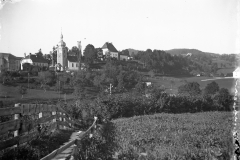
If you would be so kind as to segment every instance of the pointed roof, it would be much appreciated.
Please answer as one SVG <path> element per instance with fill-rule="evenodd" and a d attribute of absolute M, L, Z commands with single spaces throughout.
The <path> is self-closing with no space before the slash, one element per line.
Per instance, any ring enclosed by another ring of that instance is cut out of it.
<path fill-rule="evenodd" d="M 33 54 L 27 56 L 23 59 L 31 59 L 33 63 L 34 62 L 43 63 L 48 63 L 48 60 L 43 57 L 35 55 L 31 55 Z"/>
<path fill-rule="evenodd" d="M 114 47 L 112 43 L 106 42 L 102 47 L 102 49 L 106 49 L 106 47 L 109 51 L 114 52 L 118 52 L 116 48 Z"/>
<path fill-rule="evenodd" d="M 78 60 L 77 56 L 67 56 L 67 60 L 71 62 L 78 62 Z"/>
<path fill-rule="evenodd" d="M 58 44 L 60 45 L 58 46 L 64 46 L 65 48 L 66 44 L 63 40 L 63 36 L 61 31 L 61 33 L 60 40 Z"/>

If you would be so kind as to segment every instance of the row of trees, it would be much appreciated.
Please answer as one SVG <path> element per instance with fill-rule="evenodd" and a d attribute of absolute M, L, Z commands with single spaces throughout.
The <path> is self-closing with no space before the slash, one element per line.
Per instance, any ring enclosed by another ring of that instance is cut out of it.
<path fill-rule="evenodd" d="M 182 95 L 172 96 L 167 93 L 162 89 L 157 89 L 153 87 L 147 89 L 150 94 L 150 97 L 145 96 L 145 93 L 139 92 L 135 90 L 131 92 L 120 93 L 109 96 L 100 96 L 93 101 L 84 103 L 84 101 L 78 104 L 78 106 L 67 107 L 68 109 L 75 108 L 71 114 L 75 114 L 73 116 L 77 118 L 83 118 L 83 113 L 85 114 L 84 118 L 86 118 L 86 112 L 89 118 L 94 116 L 92 115 L 98 115 L 98 117 L 105 119 L 114 119 L 122 117 L 129 117 L 148 114 L 165 113 L 184 113 L 188 112 L 192 113 L 196 112 L 213 111 L 231 111 L 233 102 L 234 102 L 233 98 L 226 89 L 221 89 L 216 93 L 212 95 L 207 94 L 202 96 L 201 94 L 193 96 L 187 95 Z"/>

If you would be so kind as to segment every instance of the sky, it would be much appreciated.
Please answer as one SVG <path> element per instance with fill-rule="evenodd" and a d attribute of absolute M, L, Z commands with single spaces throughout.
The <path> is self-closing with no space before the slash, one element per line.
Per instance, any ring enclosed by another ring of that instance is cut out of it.
<path fill-rule="evenodd" d="M 205 52 L 220 53 L 240 53 L 240 0 L 0 0 L 0 52 L 11 53 L 16 56 L 24 57 L 24 53 L 36 53 L 40 48 L 44 54 L 48 54 L 58 43 L 62 32 L 64 41 L 69 49 L 77 45 L 77 41 L 81 41 L 83 49 L 88 44 L 92 44 L 95 48 L 102 47 L 105 42 L 112 42 L 118 51 L 129 48 L 140 50 L 152 49 L 167 50 L 177 48 L 184 48 L 197 49 Z"/>

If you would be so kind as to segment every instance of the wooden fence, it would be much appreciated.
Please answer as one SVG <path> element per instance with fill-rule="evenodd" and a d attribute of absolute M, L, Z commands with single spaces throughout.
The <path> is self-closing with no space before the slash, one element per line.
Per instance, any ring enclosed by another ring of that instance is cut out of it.
<path fill-rule="evenodd" d="M 65 150 L 71 146 L 74 145 L 73 150 L 71 155 L 71 159 L 69 160 L 73 160 L 74 159 L 73 155 L 77 153 L 75 153 L 76 151 L 76 146 L 77 148 L 76 143 L 77 145 L 78 141 L 82 141 L 80 140 L 89 134 L 90 134 L 90 139 L 92 136 L 92 130 L 97 127 L 96 126 L 97 117 L 94 117 L 94 121 L 92 125 L 86 130 L 88 131 L 84 131 L 83 134 L 82 134 L 76 139 L 69 142 L 58 149 L 55 150 L 51 153 L 41 159 L 42 160 L 50 160 L 52 159 Z"/>
<path fill-rule="evenodd" d="M 10 120 L 0 123 L 0 137 L 2 138 L 0 142 L 0 150 L 6 149 L 6 148 L 23 144 L 35 138 L 46 128 L 48 132 L 53 132 L 56 128 L 63 129 L 78 128 L 82 125 L 78 121 L 72 118 L 58 105 L 33 104 L 15 104 L 15 107 L 5 108 L 0 108 L 0 117 L 5 116 Z"/>

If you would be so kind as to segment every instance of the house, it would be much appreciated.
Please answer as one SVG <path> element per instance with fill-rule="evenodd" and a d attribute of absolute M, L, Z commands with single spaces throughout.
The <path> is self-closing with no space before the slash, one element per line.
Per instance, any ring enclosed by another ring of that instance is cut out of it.
<path fill-rule="evenodd" d="M 127 61 L 129 58 L 129 56 L 127 55 L 121 55 L 120 53 L 119 59 L 122 60 L 123 60 Z"/>
<path fill-rule="evenodd" d="M 78 70 L 79 65 L 78 67 L 79 64 L 78 59 L 76 56 L 68 56 L 67 58 L 68 70 L 73 70 L 71 71 L 76 70 Z"/>
<path fill-rule="evenodd" d="M 48 68 L 49 64 L 49 61 L 43 57 L 42 56 L 38 56 L 34 54 L 32 54 L 30 53 L 27 57 L 25 54 L 23 60 L 22 58 L 20 62 L 21 66 L 21 70 L 28 70 L 30 66 L 35 66 L 39 67 L 39 68 L 41 71 L 44 67 L 45 69 Z"/>
<path fill-rule="evenodd" d="M 102 46 L 103 56 L 104 54 L 106 58 L 109 57 L 116 58 L 118 61 L 119 57 L 119 54 L 117 50 L 112 43 L 107 42 Z"/>
<path fill-rule="evenodd" d="M 145 82 L 146 84 L 146 86 L 151 86 L 153 84 L 150 82 Z"/>
<path fill-rule="evenodd" d="M 233 71 L 233 78 L 240 78 L 240 67 L 237 68 L 237 69 Z"/>
<path fill-rule="evenodd" d="M 9 71 L 16 71 L 20 70 L 20 59 L 21 61 L 22 57 L 17 57 L 9 53 L 0 53 L 0 71 L 4 69 L 5 69 Z"/>

